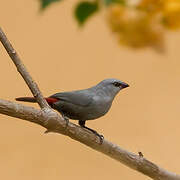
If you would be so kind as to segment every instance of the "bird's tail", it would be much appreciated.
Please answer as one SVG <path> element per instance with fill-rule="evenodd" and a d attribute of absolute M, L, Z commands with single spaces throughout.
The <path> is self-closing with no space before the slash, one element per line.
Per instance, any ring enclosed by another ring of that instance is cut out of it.
<path fill-rule="evenodd" d="M 14 99 L 17 101 L 21 101 L 28 102 L 36 103 L 37 102 L 35 98 L 33 97 L 19 97 Z"/>
<path fill-rule="evenodd" d="M 14 99 L 17 101 L 21 101 L 26 102 L 36 103 L 37 102 L 35 98 L 33 97 L 19 97 Z M 48 97 L 46 98 L 45 99 L 50 106 L 54 103 L 58 101 L 59 101 L 59 99 Z"/>

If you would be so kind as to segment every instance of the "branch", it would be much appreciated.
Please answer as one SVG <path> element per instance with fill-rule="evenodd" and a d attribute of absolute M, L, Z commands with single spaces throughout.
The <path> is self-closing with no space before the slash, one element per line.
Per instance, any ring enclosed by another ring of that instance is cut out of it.
<path fill-rule="evenodd" d="M 127 166 L 148 176 L 155 180 L 180 180 L 180 176 L 174 173 L 169 172 L 159 167 L 155 164 L 144 158 L 142 154 L 137 155 L 133 153 L 127 151 L 121 148 L 117 145 L 110 142 L 104 139 L 102 144 L 99 143 L 99 137 L 98 137 L 89 131 L 78 126 L 70 122 L 66 128 L 66 123 L 62 118 L 52 111 L 45 111 L 26 106 L 21 105 L 16 103 L 4 100 L 0 100 L 0 113 L 6 115 L 24 120 L 38 124 L 46 128 L 50 131 L 65 135 L 88 146 L 93 149 L 102 153 L 122 163 Z"/>
<path fill-rule="evenodd" d="M 13 62 L 17 68 L 18 71 L 21 75 L 30 89 L 32 93 L 36 99 L 38 103 L 41 108 L 49 108 L 49 106 L 45 100 L 44 99 L 41 92 L 40 91 L 36 83 L 35 83 L 30 75 L 26 69 L 24 65 L 21 61 L 20 58 L 15 50 L 12 46 L 11 44 L 4 33 L 0 27 L 0 40 L 7 52 L 11 58 Z"/>
<path fill-rule="evenodd" d="M 45 132 L 54 132 L 58 133 L 63 134 L 90 147 L 91 148 L 104 154 L 124 164 L 129 167 L 142 173 L 150 177 L 155 180 L 180 180 L 180 175 L 173 173 L 167 171 L 159 167 L 153 163 L 144 158 L 142 153 L 139 153 L 139 155 L 134 154 L 125 150 L 121 148 L 117 145 L 110 142 L 104 139 L 102 144 L 99 143 L 100 139 L 95 135 L 91 132 L 70 122 L 66 126 L 66 122 L 62 119 L 60 115 L 52 110 L 44 99 L 36 83 L 32 79 L 30 75 L 27 71 L 25 67 L 21 62 L 21 60 L 1 29 L 0 27 L 0 40 L 20 73 L 36 99 L 42 109 L 42 110 L 36 109 L 32 107 L 25 106 L 12 102 L 4 100 L 0 100 L 0 114 L 8 115 L 9 116 L 18 118 L 24 120 L 38 124 L 46 128 L 48 130 Z"/>

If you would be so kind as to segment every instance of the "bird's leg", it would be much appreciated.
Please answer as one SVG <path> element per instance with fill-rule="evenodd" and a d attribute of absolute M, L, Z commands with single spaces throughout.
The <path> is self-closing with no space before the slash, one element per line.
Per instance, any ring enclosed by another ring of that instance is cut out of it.
<path fill-rule="evenodd" d="M 79 120 L 79 125 L 84 128 L 89 130 L 100 138 L 100 142 L 102 145 L 104 137 L 105 136 L 98 134 L 100 133 L 96 133 L 98 132 L 94 130 L 85 126 L 85 123 L 86 121 Z"/>

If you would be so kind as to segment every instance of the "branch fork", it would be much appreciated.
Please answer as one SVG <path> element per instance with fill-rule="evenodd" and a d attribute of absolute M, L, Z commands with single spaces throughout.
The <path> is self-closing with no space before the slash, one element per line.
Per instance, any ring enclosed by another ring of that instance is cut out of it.
<path fill-rule="evenodd" d="M 28 86 L 31 91 L 33 95 L 36 99 L 41 109 L 37 109 L 32 107 L 26 106 L 13 102 L 5 100 L 0 99 L 0 114 L 6 115 L 31 122 L 35 123 L 44 127 L 47 129 L 45 133 L 53 132 L 65 135 L 88 146 L 93 149 L 102 153 L 108 156 L 141 173 L 155 180 L 180 180 L 180 175 L 173 173 L 161 168 L 155 164 L 144 158 L 142 152 L 139 152 L 138 155 L 127 151 L 121 148 L 117 145 L 110 142 L 104 139 L 101 145 L 97 136 L 87 130 L 80 127 L 70 122 L 67 124 L 66 122 L 58 113 L 51 109 L 45 100 L 37 85 L 28 72 L 17 53 L 12 46 L 4 33 L 0 27 L 0 40 L 16 67 L 18 72 L 19 72 Z"/>

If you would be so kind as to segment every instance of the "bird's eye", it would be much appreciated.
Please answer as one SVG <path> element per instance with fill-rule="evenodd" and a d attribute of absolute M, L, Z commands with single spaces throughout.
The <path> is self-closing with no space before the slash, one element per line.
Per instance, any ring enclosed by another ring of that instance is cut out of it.
<path fill-rule="evenodd" d="M 113 84 L 114 86 L 119 87 L 121 84 L 118 82 L 114 82 Z"/>

